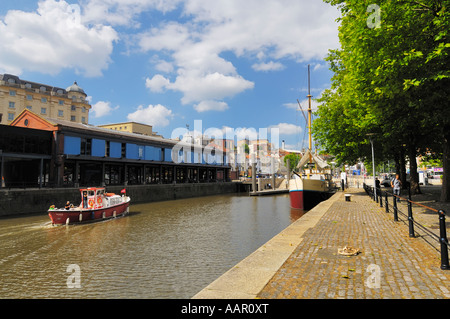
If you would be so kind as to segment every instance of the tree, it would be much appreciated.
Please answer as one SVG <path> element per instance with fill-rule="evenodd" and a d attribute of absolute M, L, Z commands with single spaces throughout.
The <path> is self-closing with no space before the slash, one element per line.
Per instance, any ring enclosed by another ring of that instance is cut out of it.
<path fill-rule="evenodd" d="M 413 192 L 420 192 L 417 170 L 416 156 L 432 150 L 443 154 L 444 182 L 441 199 L 450 201 L 450 82 L 450 60 L 447 56 L 450 52 L 449 34 L 450 30 L 449 14 L 446 8 L 450 7 L 450 0 L 436 0 L 429 4 L 411 0 L 397 1 L 382 0 L 377 2 L 380 10 L 379 24 L 371 24 L 369 20 L 373 17 L 366 2 L 359 1 L 325 0 L 325 2 L 339 6 L 341 13 L 339 32 L 341 49 L 331 51 L 327 59 L 334 74 L 331 88 L 323 96 L 317 113 L 319 117 L 314 123 L 315 139 L 320 141 L 325 150 L 335 155 L 338 161 L 349 161 L 354 162 L 356 158 L 366 159 L 371 157 L 367 133 L 375 133 L 376 156 L 384 158 L 393 158 L 400 172 L 404 169 L 405 155 L 409 157 L 411 165 L 411 184 Z"/>
<path fill-rule="evenodd" d="M 289 170 L 290 172 L 294 171 L 298 164 L 301 158 L 301 157 L 299 154 L 291 153 L 284 157 L 284 161 L 286 168 L 287 166 L 287 160 L 291 161 L 290 162 L 289 164 L 290 164 Z"/>

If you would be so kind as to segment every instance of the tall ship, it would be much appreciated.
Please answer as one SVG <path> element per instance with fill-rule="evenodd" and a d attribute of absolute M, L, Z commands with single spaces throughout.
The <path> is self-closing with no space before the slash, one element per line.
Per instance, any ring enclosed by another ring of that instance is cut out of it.
<path fill-rule="evenodd" d="M 328 164 L 319 156 L 312 152 L 312 114 L 310 86 L 310 67 L 308 64 L 308 100 L 309 102 L 307 124 L 308 125 L 309 147 L 299 162 L 292 175 L 289 182 L 289 190 L 290 204 L 291 208 L 297 209 L 308 210 L 312 208 L 322 201 L 326 200 L 334 194 L 335 190 L 333 186 L 331 171 Z"/>

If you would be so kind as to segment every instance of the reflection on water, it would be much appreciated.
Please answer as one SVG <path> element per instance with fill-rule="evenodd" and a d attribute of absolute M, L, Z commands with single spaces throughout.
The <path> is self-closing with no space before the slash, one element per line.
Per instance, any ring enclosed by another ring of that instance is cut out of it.
<path fill-rule="evenodd" d="M 18 218 L 0 219 L 0 298 L 190 298 L 214 280 L 301 216 L 304 211 L 290 210 L 288 195 L 260 197 L 225 195 L 147 204 L 131 205 L 129 216 L 95 224 L 52 227 L 47 216 L 35 216 Z M 81 288 L 68 289 L 67 280 L 73 274 L 65 271 L 71 263 L 80 266 Z"/>

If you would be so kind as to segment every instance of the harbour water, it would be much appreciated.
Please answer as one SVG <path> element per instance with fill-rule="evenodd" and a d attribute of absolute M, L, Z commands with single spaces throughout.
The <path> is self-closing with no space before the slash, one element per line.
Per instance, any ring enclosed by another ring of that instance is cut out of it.
<path fill-rule="evenodd" d="M 260 197 L 250 197 L 246 195 L 220 195 L 199 198 L 134 205 L 130 205 L 130 214 L 123 218 L 91 224 L 68 226 L 52 226 L 47 215 L 0 219 L 0 298 L 190 298 L 305 213 L 290 209 L 288 195 Z"/>

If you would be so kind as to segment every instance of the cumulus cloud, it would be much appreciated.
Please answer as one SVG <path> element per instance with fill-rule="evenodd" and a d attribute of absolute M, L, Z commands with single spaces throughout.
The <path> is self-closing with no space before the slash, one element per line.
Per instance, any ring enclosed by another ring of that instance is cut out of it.
<path fill-rule="evenodd" d="M 217 111 L 224 111 L 228 109 L 228 104 L 224 102 L 214 101 L 202 101 L 198 104 L 194 105 L 194 109 L 198 111 L 199 112 L 203 112 L 212 110 Z"/>
<path fill-rule="evenodd" d="M 106 23 L 115 26 L 126 26 L 136 28 L 140 27 L 140 24 L 137 19 L 139 15 L 144 11 L 154 9 L 165 13 L 174 10 L 181 1 L 182 0 L 80 0 L 80 3 L 83 5 L 85 14 L 84 15 L 83 20 L 89 23 Z"/>
<path fill-rule="evenodd" d="M 232 62 L 223 57 L 222 52 L 232 52 L 236 56 L 256 60 L 252 67 L 257 71 L 273 71 L 282 70 L 285 66 L 278 60 L 287 59 L 302 62 L 325 57 L 330 47 L 338 47 L 337 25 L 335 21 L 339 14 L 337 9 L 321 1 L 316 2 L 292 0 L 277 1 L 269 0 L 250 0 L 243 2 L 239 0 L 185 0 L 179 3 L 183 17 L 182 22 L 167 20 L 136 36 L 139 49 L 145 52 L 155 51 L 166 55 L 172 61 L 171 66 L 176 74 L 174 80 L 169 83 L 164 79 L 154 76 L 150 80 L 149 89 L 158 92 L 163 88 L 183 93 L 182 103 L 200 105 L 204 101 L 221 101 L 251 89 L 255 86 L 252 81 L 241 76 Z"/>
<path fill-rule="evenodd" d="M 27 12 L 16 10 L 8 11 L 0 23 L 0 71 L 14 73 L 19 75 L 25 70 L 54 74 L 68 68 L 87 76 L 100 76 L 111 62 L 110 56 L 113 50 L 113 43 L 118 40 L 118 35 L 112 27 L 103 25 L 87 26 L 81 23 L 80 8 L 76 5 L 69 5 L 66 1 L 45 0 L 38 3 L 38 8 L 36 12 Z"/>
<path fill-rule="evenodd" d="M 284 65 L 278 62 L 275 62 L 271 61 L 267 63 L 256 63 L 252 65 L 252 68 L 256 71 L 275 71 L 282 70 L 285 68 Z"/>
<path fill-rule="evenodd" d="M 271 129 L 278 129 L 280 135 L 293 135 L 297 134 L 302 131 L 302 128 L 293 124 L 287 123 L 279 123 L 279 124 L 268 127 Z"/>
<path fill-rule="evenodd" d="M 159 105 L 149 105 L 145 107 L 141 105 L 135 112 L 131 113 L 127 116 L 128 120 L 146 124 L 151 125 L 155 127 L 164 127 L 169 125 L 170 121 L 174 116 L 173 112 L 169 109 L 162 105 L 158 104 Z"/>
<path fill-rule="evenodd" d="M 112 107 L 110 102 L 100 101 L 94 104 L 93 104 L 90 112 L 92 112 L 94 116 L 94 118 L 98 118 L 109 115 L 115 110 L 117 110 L 119 107 L 120 106 Z"/>

